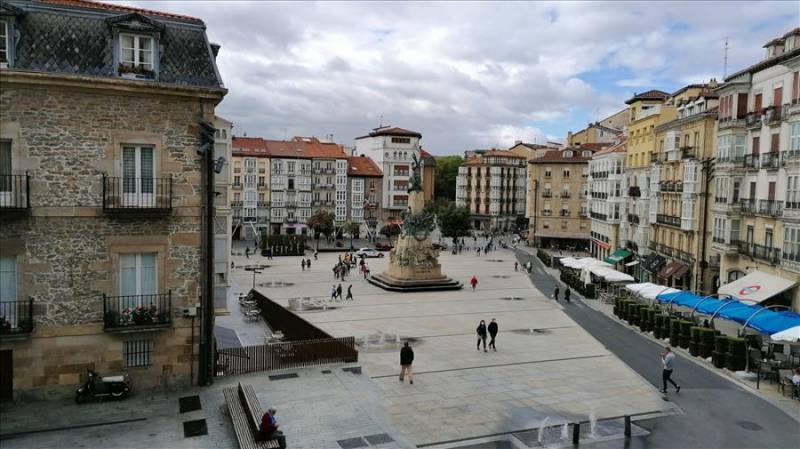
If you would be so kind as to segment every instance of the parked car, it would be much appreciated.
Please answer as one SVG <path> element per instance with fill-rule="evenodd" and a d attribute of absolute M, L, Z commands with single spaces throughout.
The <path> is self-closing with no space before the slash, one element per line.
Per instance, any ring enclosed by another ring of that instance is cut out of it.
<path fill-rule="evenodd" d="M 355 252 L 356 256 L 360 257 L 369 258 L 380 258 L 384 257 L 384 254 L 372 248 L 361 248 Z"/>
<path fill-rule="evenodd" d="M 379 242 L 375 244 L 375 248 L 380 251 L 388 251 L 392 249 L 393 247 L 394 246 L 389 243 L 385 243 Z"/>

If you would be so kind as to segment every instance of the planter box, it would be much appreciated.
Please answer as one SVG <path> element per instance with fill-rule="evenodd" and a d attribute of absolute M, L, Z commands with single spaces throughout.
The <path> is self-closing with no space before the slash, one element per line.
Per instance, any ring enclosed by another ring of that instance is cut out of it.
<path fill-rule="evenodd" d="M 722 368 L 726 366 L 725 361 L 725 353 L 720 352 L 716 351 L 712 351 L 712 362 L 714 366 L 718 368 Z"/>

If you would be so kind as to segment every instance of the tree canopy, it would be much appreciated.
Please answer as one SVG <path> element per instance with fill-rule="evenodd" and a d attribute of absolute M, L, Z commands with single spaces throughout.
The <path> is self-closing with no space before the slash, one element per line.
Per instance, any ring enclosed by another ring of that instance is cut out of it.
<path fill-rule="evenodd" d="M 334 221 L 335 217 L 334 213 L 325 209 L 322 209 L 310 216 L 306 221 L 307 225 L 319 233 L 329 236 L 334 232 Z"/>
<path fill-rule="evenodd" d="M 385 236 L 388 238 L 394 237 L 400 234 L 401 230 L 397 224 L 387 224 L 382 226 L 379 232 L 380 234 Z"/>
<path fill-rule="evenodd" d="M 443 236 L 456 238 L 469 235 L 470 231 L 470 214 L 467 208 L 457 207 L 451 203 L 447 203 L 445 207 L 440 207 L 437 213 L 437 219 L 441 232 Z"/>
<path fill-rule="evenodd" d="M 454 202 L 456 187 L 456 179 L 459 167 L 464 161 L 463 157 L 456 155 L 444 156 L 436 157 L 436 170 L 434 194 L 436 199 L 447 199 Z"/>

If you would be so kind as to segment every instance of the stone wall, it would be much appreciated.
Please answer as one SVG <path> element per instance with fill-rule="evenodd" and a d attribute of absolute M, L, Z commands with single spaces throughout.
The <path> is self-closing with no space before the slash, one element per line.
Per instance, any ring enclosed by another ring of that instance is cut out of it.
<path fill-rule="evenodd" d="M 70 394 L 88 367 L 98 370 L 101 375 L 123 371 L 122 347 L 125 340 L 148 339 L 154 341 L 150 367 L 129 369 L 136 389 L 189 385 L 192 366 L 191 320 L 182 318 L 182 309 L 199 301 L 201 278 L 201 165 L 198 153 L 198 118 L 213 120 L 215 100 L 170 94 L 167 89 L 114 91 L 5 82 L 0 90 L 0 138 L 12 141 L 12 166 L 15 173 L 30 173 L 31 210 L 24 218 L 0 218 L 0 253 L 17 255 L 18 299 L 34 298 L 34 331 L 29 337 L 12 341 L 0 339 L 0 350 L 13 350 L 15 398 L 50 397 L 55 393 Z M 146 332 L 107 333 L 103 329 L 103 295 L 119 295 L 119 255 L 126 252 L 157 252 L 158 291 L 172 293 L 172 327 Z M 103 212 L 103 175 L 121 176 L 122 144 L 151 145 L 155 150 L 155 177 L 172 177 L 172 211 L 162 216 L 117 216 Z"/>

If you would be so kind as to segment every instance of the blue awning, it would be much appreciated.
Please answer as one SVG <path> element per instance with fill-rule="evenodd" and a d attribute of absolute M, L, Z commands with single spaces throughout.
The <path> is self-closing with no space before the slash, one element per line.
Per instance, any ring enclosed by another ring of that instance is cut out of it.
<path fill-rule="evenodd" d="M 689 308 L 696 308 L 697 312 L 709 316 L 719 310 L 718 316 L 722 318 L 742 324 L 747 322 L 749 327 L 761 333 L 772 334 L 800 325 L 800 314 L 789 311 L 777 311 L 765 309 L 759 305 L 750 305 L 731 299 L 719 299 L 707 297 L 706 299 L 688 291 L 659 294 L 656 299 L 662 303 L 668 303 Z"/>

